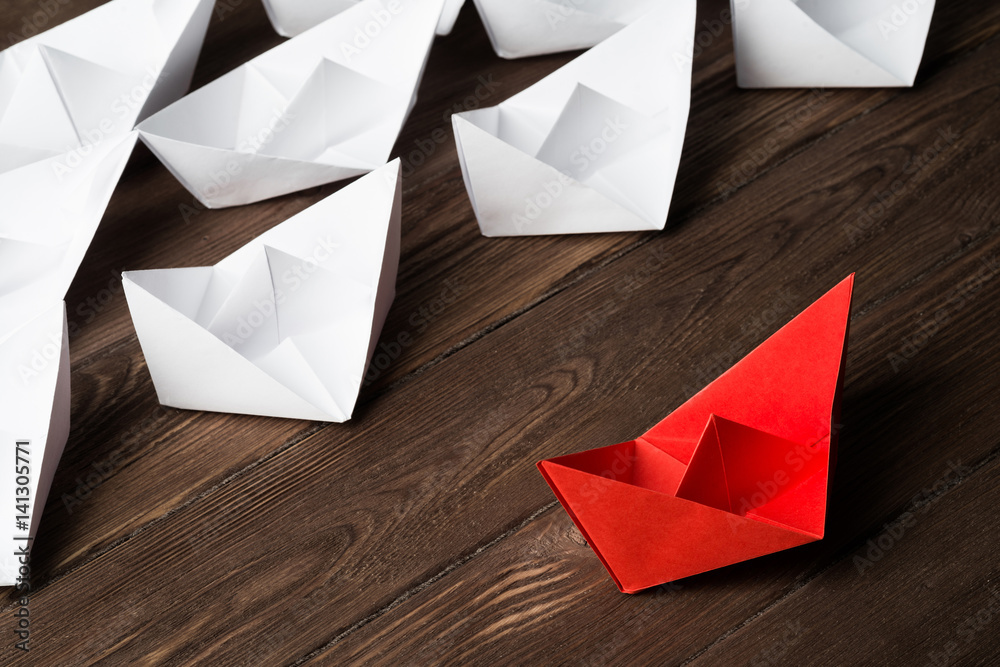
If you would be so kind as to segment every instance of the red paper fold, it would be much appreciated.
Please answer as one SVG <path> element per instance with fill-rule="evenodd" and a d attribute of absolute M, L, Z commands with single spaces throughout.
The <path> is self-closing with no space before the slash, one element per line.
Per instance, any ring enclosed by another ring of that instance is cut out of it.
<path fill-rule="evenodd" d="M 824 533 L 829 477 L 834 463 L 853 281 L 853 273 L 686 403 L 637 440 L 542 461 L 537 465 L 550 487 L 622 591 L 628 593 L 821 539 Z"/>

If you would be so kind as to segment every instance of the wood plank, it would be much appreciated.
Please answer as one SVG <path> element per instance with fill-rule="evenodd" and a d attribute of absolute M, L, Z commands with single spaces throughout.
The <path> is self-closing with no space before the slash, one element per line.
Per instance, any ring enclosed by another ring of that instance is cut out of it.
<path fill-rule="evenodd" d="M 555 663 L 568 654 L 581 664 L 684 664 L 727 631 L 777 604 L 833 563 L 864 549 L 904 512 L 924 515 L 931 499 L 953 488 L 1000 454 L 995 435 L 1000 419 L 989 407 L 1000 385 L 999 344 L 994 340 L 982 344 L 981 331 L 1000 325 L 1000 315 L 992 309 L 984 314 L 975 304 L 991 304 L 1000 293 L 999 272 L 980 288 L 968 279 L 977 275 L 985 260 L 1000 261 L 1000 239 L 923 278 L 908 291 L 853 318 L 841 446 L 825 541 L 690 578 L 634 596 L 621 595 L 566 514 L 558 507 L 485 553 L 326 648 L 316 656 L 318 663 L 352 664 L 372 660 L 382 663 L 427 664 L 439 659 L 467 664 Z M 949 322 L 897 373 L 886 359 L 912 337 L 911 303 L 926 303 L 928 313 L 948 307 Z M 752 631 L 749 624 L 743 642 L 750 646 L 731 659 L 725 642 L 705 656 L 708 664 L 743 664 L 769 648 L 776 634 Z M 882 596 L 895 590 L 879 586 L 872 576 L 862 584 Z M 814 615 L 830 616 L 832 608 L 813 598 Z M 959 294 L 968 302 L 956 308 L 952 291 L 963 284 L 970 289 Z M 970 406 L 971 414 L 960 409 L 934 410 L 944 398 L 950 406 Z M 950 444 L 948 434 L 962 432 L 962 446 Z M 807 660 L 784 661 L 779 664 L 815 664 L 813 655 Z M 962 540 L 963 529 L 959 522 L 950 541 Z M 798 618 L 797 610 L 781 613 L 784 621 Z M 980 525 L 993 525 L 980 515 Z M 928 442 L 928 434 L 942 434 Z"/>
<path fill-rule="evenodd" d="M 99 395 L 76 391 L 72 439 L 56 481 L 45 522 L 54 521 L 52 547 L 38 563 L 38 580 L 71 568 L 82 555 L 93 554 L 206 491 L 225 478 L 315 431 L 312 424 L 205 415 L 204 430 L 183 432 L 194 416 L 157 407 L 118 285 L 109 281 L 117 269 L 212 263 L 253 236 L 339 187 L 333 186 L 248 207 L 199 213 L 186 224 L 176 208 L 191 198 L 149 155 L 135 157 L 68 298 L 71 315 L 81 332 L 73 338 L 74 378 L 81 387 L 103 387 Z M 565 287 L 647 236 L 621 235 L 541 239 L 490 240 L 479 237 L 466 202 L 450 136 L 413 175 L 418 184 L 406 188 L 406 216 L 421 223 L 406 227 L 400 295 L 386 327 L 384 341 L 408 332 L 416 343 L 363 393 L 362 401 L 372 400 L 389 384 L 434 361 Z M 725 39 L 717 39 L 696 60 L 696 95 L 685 165 L 721 165 L 737 138 L 756 144 L 775 131 L 774 110 L 786 104 L 786 114 L 810 109 L 810 93 L 796 90 L 756 96 L 751 103 L 732 97 L 731 53 Z M 413 145 L 442 126 L 440 109 L 460 104 L 475 73 L 488 66 L 506 86 L 497 98 L 535 80 L 570 56 L 532 59 L 531 66 L 495 60 L 474 17 L 467 14 L 454 35 L 435 47 L 425 87 L 434 92 L 419 104 L 400 146 Z M 869 110 L 860 102 L 880 103 L 899 92 L 849 93 L 825 104 L 789 132 L 773 162 L 795 153 L 839 122 Z M 258 10 L 240 6 L 239 13 L 212 22 L 204 56 L 212 75 L 234 67 L 247 52 L 228 53 L 244 23 L 255 26 L 266 20 Z M 152 455 L 159 450 L 176 451 L 173 437 L 187 441 L 204 433 L 214 433 L 212 465 L 178 466 Z M 942 29 L 953 37 L 947 45 L 965 44 L 962 35 L 973 34 L 960 13 L 944 14 Z M 697 211 L 703 194 L 681 181 L 676 200 L 681 211 Z M 421 313 L 439 307 L 441 294 L 449 283 L 465 292 L 432 320 Z M 704 109 L 724 103 L 738 114 L 717 134 L 715 117 Z M 116 511 L 114 504 L 90 510 L 93 498 L 112 499 L 132 509 L 127 515 Z M 260 423 L 264 424 L 249 445 L 238 435 Z M 944 48 L 936 58 L 948 61 L 954 53 Z M 149 485 L 148 479 L 164 479 L 164 484 Z M 199 83 L 212 79 L 199 70 Z M 114 414 L 96 407 L 113 406 Z"/>
<path fill-rule="evenodd" d="M 315 430 L 315 424 L 205 415 L 202 429 L 187 432 L 185 439 L 214 433 L 212 440 L 232 440 L 232 434 L 256 428 L 252 449 L 237 440 L 226 454 L 195 474 L 199 481 L 159 487 L 154 497 L 141 487 L 132 487 L 126 506 L 141 505 L 131 514 L 83 513 L 79 501 L 118 493 L 104 482 L 149 459 L 167 435 L 188 427 L 196 414 L 162 409 L 156 404 L 116 276 L 120 269 L 212 263 L 264 230 L 341 187 L 334 185 L 252 206 L 220 211 L 181 211 L 179 207 L 192 204 L 190 195 L 142 148 L 134 158 L 69 295 L 75 382 L 88 390 L 75 392 L 74 431 L 56 482 L 48 516 L 55 510 L 66 520 L 49 532 L 60 546 L 63 569 L 77 557 L 111 543 L 277 449 Z M 439 257 L 453 263 L 472 254 L 460 248 L 463 243 L 484 243 L 471 219 L 454 156 L 442 145 L 412 174 L 423 178 L 407 185 L 405 216 L 408 221 L 444 220 L 428 211 L 441 195 L 440 186 L 427 186 L 442 164 L 455 171 L 447 195 L 447 223 L 461 227 L 462 235 L 409 224 L 405 235 L 400 295 L 387 329 L 390 340 L 407 331 L 415 343 L 405 361 L 382 373 L 363 400 L 501 319 L 509 316 L 502 299 L 516 298 L 530 285 L 545 293 L 600 254 L 632 243 L 628 236 L 600 237 L 560 246 L 550 239 L 549 262 L 540 270 L 527 271 L 523 253 L 492 260 L 505 266 L 507 281 L 489 262 L 468 264 L 471 270 L 449 275 Z M 485 70 L 484 59 L 496 63 L 480 27 L 466 19 L 463 30 L 434 49 L 425 87 L 434 93 L 422 98 L 399 145 L 415 144 L 444 131 L 442 111 L 461 103 L 472 90 L 468 83 Z M 204 83 L 251 56 L 243 46 L 231 53 L 244 24 L 270 34 L 266 47 L 278 42 L 258 3 L 247 3 L 238 13 L 212 22 L 203 59 L 211 75 L 199 73 L 195 83 Z M 495 97 L 508 87 L 518 91 L 570 57 L 559 55 L 530 68 L 500 62 L 500 87 L 488 95 Z M 449 286 L 461 293 L 459 301 L 438 313 L 439 298 Z M 503 297 L 487 301 L 473 296 L 488 285 Z M 48 561 L 39 561 L 38 578 L 47 577 Z M 530 295 L 509 308 L 518 309 L 538 297 Z M 411 203 L 411 195 L 419 190 L 426 201 Z M 90 537 L 85 543 L 73 542 L 77 535 Z M 114 414 L 97 408 L 102 405 L 115 407 Z"/>
<path fill-rule="evenodd" d="M 163 659 L 231 660 L 266 646 L 269 661 L 289 660 L 307 653 L 450 564 L 518 524 L 550 498 L 530 463 L 541 457 L 634 436 L 637 424 L 651 425 L 682 400 L 685 382 L 696 381 L 702 362 L 728 350 L 730 341 L 738 339 L 748 311 L 762 314 L 773 308 L 781 289 L 792 290 L 796 311 L 854 267 L 873 277 L 859 295 L 860 313 L 892 312 L 891 323 L 913 322 L 907 290 L 931 270 L 955 265 L 954 226 L 940 220 L 953 203 L 980 189 L 968 176 L 993 163 L 984 149 L 995 137 L 994 93 L 984 85 L 999 44 L 993 42 L 924 85 L 925 103 L 917 108 L 906 99 L 868 114 L 864 128 L 856 125 L 825 140 L 822 151 L 801 153 L 693 224 L 652 240 L 643 252 L 633 253 L 467 347 L 367 407 L 365 424 L 336 430 L 349 440 L 331 443 L 330 429 L 296 444 L 45 587 L 35 597 L 43 611 L 40 633 L 59 628 L 61 642 L 86 634 L 113 599 L 139 608 L 118 635 L 115 658 L 129 661 L 154 650 Z M 859 204 L 893 179 L 907 158 L 933 141 L 938 124 L 952 121 L 962 135 L 956 149 L 929 163 L 920 176 L 921 193 L 893 206 L 908 224 L 891 221 L 892 234 L 875 235 L 847 252 L 829 241 Z M 966 259 L 996 240 L 996 228 L 987 224 L 957 257 Z M 882 357 L 854 353 L 862 369 L 883 374 Z M 881 176 L 859 185 L 853 179 L 866 152 L 868 170 Z M 869 337 L 864 328 L 894 326 L 862 316 L 861 350 Z M 584 341 L 568 353 L 558 345 L 574 334 Z M 620 304 L 594 325 L 600 304 Z M 982 444 L 972 439 L 961 443 L 974 458 Z M 205 605 L 192 612 L 188 602 L 196 595 Z M 181 461 L 195 449 L 176 451 Z M 59 646 L 41 647 L 57 656 Z M 764 335 L 747 335 L 752 345 Z"/>
<path fill-rule="evenodd" d="M 1000 622 L 1000 540 L 997 536 L 995 507 L 1000 500 L 1000 466 L 996 451 L 990 464 L 956 488 L 900 516 L 819 575 L 781 599 L 779 603 L 714 645 L 690 665 L 785 664 L 840 665 L 847 663 L 931 665 L 995 665 L 1000 657 L 1000 644 L 995 626 Z M 830 610 L 851 610 L 832 614 Z"/>

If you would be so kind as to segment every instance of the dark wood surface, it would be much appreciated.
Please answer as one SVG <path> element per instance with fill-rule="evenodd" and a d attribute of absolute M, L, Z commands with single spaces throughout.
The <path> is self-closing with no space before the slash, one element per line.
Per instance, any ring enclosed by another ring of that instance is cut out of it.
<path fill-rule="evenodd" d="M 1000 152 L 1000 5 L 980 1 L 939 3 L 914 89 L 743 91 L 736 89 L 730 31 L 707 32 L 729 3 L 699 2 L 702 51 L 695 59 L 691 119 L 667 230 L 657 233 L 501 239 L 481 238 L 463 187 L 447 115 L 470 104 L 478 87 L 485 104 L 496 104 L 569 61 L 573 53 L 508 62 L 494 56 L 470 2 L 451 36 L 436 41 L 418 103 L 395 150 L 405 163 L 403 249 L 398 295 L 381 340 L 408 333 L 414 342 L 364 389 L 353 421 L 342 425 L 182 411 L 158 406 L 117 277 L 121 270 L 212 264 L 270 227 L 344 186 L 336 184 L 245 207 L 205 212 L 143 147 L 136 150 L 70 292 L 73 428 L 34 544 L 31 653 L 13 649 L 13 592 L 5 598 L 2 664 L 696 664 L 995 664 L 1000 658 L 1000 412 L 1000 313 Z M 851 271 L 858 272 L 847 369 L 840 454 L 824 541 L 628 596 L 620 594 L 535 470 L 536 460 L 630 439 L 650 427 Z M 195 78 L 198 87 L 280 42 L 257 0 L 219 0 Z M 3 43 L 38 9 L 38 0 L 8 0 L 0 8 Z M 50 27 L 98 5 L 98 0 L 59 4 Z M 898 193 L 876 221 L 859 216 L 895 183 Z M 924 326 L 943 308 L 948 320 L 936 329 Z"/>

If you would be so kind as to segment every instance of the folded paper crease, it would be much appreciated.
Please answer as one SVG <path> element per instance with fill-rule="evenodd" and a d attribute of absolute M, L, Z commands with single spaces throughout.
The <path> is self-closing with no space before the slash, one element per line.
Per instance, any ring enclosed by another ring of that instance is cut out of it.
<path fill-rule="evenodd" d="M 805 87 L 900 87 L 913 85 L 923 52 L 935 4 L 934 0 L 922 0 L 904 4 L 891 0 L 844 0 L 838 3 L 819 0 L 755 0 L 751 2 L 732 1 L 734 40 L 738 84 L 743 88 Z"/>
<path fill-rule="evenodd" d="M 190 82 L 214 4 L 212 0 L 115 0 L 0 52 L 0 193 L 6 208 L 0 219 L 0 313 L 26 321 L 64 296 L 94 235 L 135 143 L 134 125 L 142 118 L 183 94 Z"/>
<path fill-rule="evenodd" d="M 394 294 L 399 255 L 401 191 L 400 164 L 397 160 L 374 171 L 267 232 L 212 267 L 128 271 L 122 277 L 133 320 L 159 399 L 163 404 L 181 408 L 340 422 L 349 420 Z"/>
<path fill-rule="evenodd" d="M 357 4 L 361 0 L 262 0 L 270 21 L 277 32 L 286 37 L 294 37 Z M 436 30 L 437 35 L 450 35 L 465 0 L 445 0 Z M 377 24 L 389 20 L 390 15 L 380 14 L 373 17 Z M 413 0 L 394 0 L 398 4 Z"/>
<path fill-rule="evenodd" d="M 709 385 L 637 440 L 542 461 L 537 466 L 548 484 L 622 591 L 628 593 L 821 539 L 824 535 L 829 482 L 835 456 L 853 280 L 851 275 Z"/>
<path fill-rule="evenodd" d="M 600 43 L 645 14 L 666 4 L 658 0 L 548 0 L 474 0 L 495 53 L 501 57 L 511 59 L 588 48 Z"/>
<path fill-rule="evenodd" d="M 4 525 L 9 527 L 4 547 L 0 552 L 0 586 L 17 585 L 21 563 L 16 552 L 24 545 L 30 546 L 37 532 L 54 475 L 68 438 L 70 426 L 70 363 L 65 302 L 57 301 L 27 321 L 16 321 L 0 311 L 0 442 L 9 455 L 11 474 L 0 475 L 0 492 L 9 500 L 2 510 Z M 23 443 L 20 454 L 24 460 L 15 462 L 17 443 Z M 13 475 L 15 464 L 24 474 Z"/>
<path fill-rule="evenodd" d="M 183 98 L 139 124 L 140 138 L 177 178 L 207 208 L 242 205 L 361 175 L 385 164 L 402 127 L 413 106 L 444 0 L 362 0 Z M 377 30 L 364 31 L 373 20 Z"/>
<path fill-rule="evenodd" d="M 495 106 L 454 114 L 452 120 L 464 181 L 482 233 L 487 236 L 507 236 L 650 230 L 664 228 L 679 165 L 690 104 L 691 56 L 696 3 L 683 0 L 647 14 L 528 89 Z"/>

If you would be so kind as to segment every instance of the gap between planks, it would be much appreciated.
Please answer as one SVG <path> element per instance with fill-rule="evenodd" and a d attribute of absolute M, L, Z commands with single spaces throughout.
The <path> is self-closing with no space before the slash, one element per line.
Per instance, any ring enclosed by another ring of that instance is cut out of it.
<path fill-rule="evenodd" d="M 384 615 L 529 525 L 559 503 L 554 501 L 535 511 L 519 524 L 451 564 L 427 580 L 408 590 L 387 605 L 358 621 L 326 643 L 291 663 L 293 667 L 303 664 L 324 653 L 358 630 Z M 800 590 L 847 558 L 882 529 L 877 527 L 844 545 L 831 559 L 829 563 L 796 582 L 787 592 L 728 630 L 680 663 L 681 667 L 685 667 L 736 633 L 782 604 Z M 439 357 L 390 385 L 387 390 L 421 373 L 428 367 L 530 310 L 555 295 L 577 284 L 599 270 L 650 242 L 655 235 L 649 235 L 609 257 L 563 286 L 552 290 L 534 302 L 505 317 L 450 349 Z M 685 221 L 726 200 L 731 195 L 748 186 L 767 173 L 852 125 L 861 118 L 899 97 L 901 93 L 897 93 L 879 103 L 867 108 L 802 145 L 727 194 L 714 197 L 706 203 L 693 209 L 677 222 Z M 928 269 L 891 292 L 861 306 L 851 317 L 862 317 L 921 282 L 934 272 L 995 238 L 1000 231 L 995 231 L 943 258 Z M 958 477 L 922 500 L 923 504 L 932 504 L 969 480 L 1000 458 L 1000 445 L 977 462 L 968 474 Z M 924 79 L 929 80 L 953 64 L 962 61 L 998 40 L 1000 36 L 994 36 L 975 47 L 946 60 Z M 898 516 L 892 516 L 889 524 L 912 509 L 906 506 Z"/>
<path fill-rule="evenodd" d="M 433 576 L 403 593 L 390 603 L 356 622 L 332 639 L 291 663 L 292 667 L 302 664 L 320 655 L 339 643 L 353 633 L 379 618 L 436 583 L 440 580 L 488 551 L 505 539 L 519 532 L 541 516 L 558 505 L 558 501 L 553 501 L 536 510 L 518 524 L 479 547 L 474 551 L 458 559 Z"/>
<path fill-rule="evenodd" d="M 358 407 L 366 405 L 389 392 L 407 383 L 465 348 L 513 321 L 561 293 L 572 288 L 616 262 L 631 254 L 656 238 L 655 232 L 604 258 L 589 268 L 578 272 L 563 284 L 549 290 L 530 303 L 504 316 L 452 346 L 437 356 L 359 402 Z M 195 504 L 253 471 L 295 446 L 330 427 L 331 423 L 318 423 L 304 429 L 270 452 L 212 486 L 92 553 L 71 568 L 55 575 L 34 590 L 38 592 L 61 580 L 148 530 L 167 520 L 178 512 Z M 679 226 L 723 202 L 789 161 L 851 126 L 863 117 L 897 99 L 905 92 L 901 89 L 883 100 L 861 110 L 853 116 L 819 134 L 756 173 L 743 184 L 724 194 L 717 195 L 671 222 Z M 942 59 L 937 66 L 929 67 L 930 74 L 924 77 L 922 84 L 1000 39 L 1000 35 L 994 35 L 971 49 Z M 77 371 L 110 356 L 131 342 L 134 335 L 93 354 L 74 364 Z M 480 548 L 484 550 L 491 548 L 510 535 L 510 530 Z M 2 607 L 5 612 L 17 606 L 15 601 Z M 541 508 L 532 517 L 537 518 L 547 508 Z M 863 312 L 869 312 L 875 305 L 871 305 Z"/>
<path fill-rule="evenodd" d="M 833 557 L 829 563 L 810 575 L 805 577 L 793 584 L 789 590 L 741 622 L 727 630 L 718 637 L 680 663 L 678 667 L 686 667 L 716 646 L 724 642 L 730 637 L 782 604 L 810 583 L 820 577 L 853 554 L 870 539 L 878 536 L 884 528 L 880 526 L 873 528 L 871 532 L 863 535 L 848 543 Z M 921 506 L 932 504 L 974 477 L 981 471 L 1000 459 L 1000 446 L 996 446 L 988 454 L 975 464 L 967 474 L 950 481 L 940 489 L 922 499 Z M 891 524 L 913 509 L 910 504 L 896 516 L 886 523 Z"/>
<path fill-rule="evenodd" d="M 533 512 L 519 524 L 479 547 L 474 552 L 458 559 L 430 578 L 406 591 L 390 603 L 356 622 L 329 641 L 291 663 L 289 667 L 297 667 L 325 653 L 355 632 L 401 605 L 408 600 L 525 528 L 557 505 L 559 501 L 553 501 Z M 810 583 L 820 577 L 856 552 L 858 548 L 883 530 L 879 525 L 848 542 L 832 555 L 829 562 L 814 572 L 798 580 L 784 593 L 739 623 L 730 628 L 680 663 L 678 667 L 686 667 L 742 629 L 781 605 Z M 931 273 L 983 245 L 1000 234 L 999 229 L 952 254 L 890 294 L 872 301 L 852 315 L 852 319 L 866 315 L 877 310 L 879 306 L 918 284 Z M 934 492 L 923 497 L 920 506 L 931 505 L 975 476 L 1000 458 L 1000 445 L 997 445 L 972 466 L 969 472 L 950 481 Z M 908 504 L 898 514 L 892 515 L 885 523 L 892 524 L 914 508 Z"/>
<path fill-rule="evenodd" d="M 326 643 L 291 663 L 290 667 L 297 667 L 326 652 L 355 632 L 404 603 L 408 600 L 499 544 L 505 539 L 514 535 L 557 505 L 559 501 L 554 501 L 533 512 L 519 524 L 479 547 L 474 552 L 458 559 L 430 578 L 406 591 L 390 603 L 358 621 Z M 724 642 L 733 635 L 782 604 L 810 583 L 820 577 L 857 551 L 859 547 L 882 531 L 882 527 L 876 526 L 869 531 L 848 542 L 832 556 L 829 562 L 811 574 L 799 579 L 786 592 L 722 634 L 680 663 L 678 667 L 686 667 L 716 646 Z M 1000 444 L 972 466 L 970 472 L 951 481 L 921 500 L 921 506 L 932 504 L 974 477 L 1000 458 Z M 852 315 L 852 319 L 874 312 L 882 304 L 917 284 L 933 272 L 928 270 L 906 283 L 905 287 L 893 291 L 890 295 L 874 300 Z M 975 243 L 961 249 L 934 265 L 933 270 L 944 266 L 996 237 L 1000 232 L 999 228 Z M 908 505 L 884 523 L 892 524 L 914 508 Z"/>

